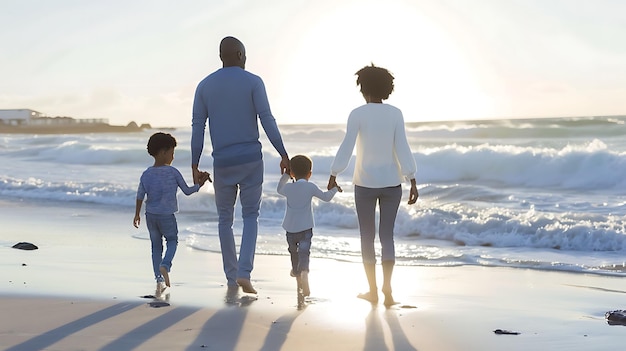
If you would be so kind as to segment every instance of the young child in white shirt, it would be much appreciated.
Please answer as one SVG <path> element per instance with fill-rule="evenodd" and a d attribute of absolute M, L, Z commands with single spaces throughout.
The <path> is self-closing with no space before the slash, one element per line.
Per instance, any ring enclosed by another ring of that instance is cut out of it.
<path fill-rule="evenodd" d="M 292 264 L 291 276 L 301 278 L 303 296 L 310 296 L 310 289 L 308 281 L 310 248 L 313 234 L 312 230 L 314 226 L 313 213 L 311 204 L 312 198 L 316 197 L 326 202 L 330 201 L 338 191 L 342 191 L 340 187 L 336 186 L 329 190 L 323 191 L 316 185 L 308 181 L 312 174 L 312 161 L 309 157 L 302 155 L 297 155 L 290 159 L 290 174 L 285 173 L 281 177 L 277 187 L 277 192 L 287 198 L 285 215 L 282 225 L 285 230 Z M 287 183 L 291 177 L 295 178 L 295 182 Z"/>

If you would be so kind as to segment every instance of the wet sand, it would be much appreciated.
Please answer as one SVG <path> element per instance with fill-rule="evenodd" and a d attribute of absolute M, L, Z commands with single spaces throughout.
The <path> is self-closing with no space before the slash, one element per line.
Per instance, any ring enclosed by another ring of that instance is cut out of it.
<path fill-rule="evenodd" d="M 386 350 L 583 350 L 620 349 L 626 326 L 607 324 L 604 315 L 607 311 L 626 308 L 626 281 L 613 277 L 520 269 L 461 266 L 457 267 L 397 267 L 394 276 L 394 295 L 400 304 L 387 309 L 381 304 L 374 306 L 355 297 L 367 287 L 360 264 L 313 258 L 310 277 L 312 297 L 303 309 L 297 308 L 294 278 L 289 277 L 289 257 L 257 255 L 252 281 L 259 294 L 228 293 L 222 271 L 220 254 L 179 247 L 171 273 L 172 286 L 159 301 L 170 303 L 165 307 L 149 307 L 155 299 L 143 297 L 154 293 L 155 284 L 150 277 L 149 241 L 132 238 L 132 214 L 110 208 L 85 206 L 64 208 L 31 203 L 0 201 L 0 220 L 3 224 L 0 251 L 0 306 L 4 318 L 0 319 L 0 350 Z M 32 251 L 12 249 L 10 245 L 21 241 L 36 243 L 40 249 Z M 495 335 L 495 329 L 515 331 L 518 335 Z"/>

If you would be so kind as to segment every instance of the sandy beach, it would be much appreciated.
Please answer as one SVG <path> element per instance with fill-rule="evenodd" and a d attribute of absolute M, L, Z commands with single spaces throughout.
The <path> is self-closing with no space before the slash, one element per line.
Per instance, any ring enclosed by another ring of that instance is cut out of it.
<path fill-rule="evenodd" d="M 289 257 L 257 255 L 252 280 L 259 295 L 227 294 L 219 254 L 179 247 L 171 274 L 173 285 L 159 301 L 171 304 L 164 307 L 151 307 L 154 284 L 150 276 L 149 241 L 132 238 L 132 214 L 106 207 L 59 207 L 21 202 L 0 201 L 2 227 L 0 265 L 3 273 L 0 282 L 0 307 L 4 314 L 0 322 L 0 350 L 394 350 L 598 350 L 619 348 L 626 331 L 624 326 L 607 324 L 604 315 L 607 311 L 626 308 L 626 283 L 621 278 L 538 270 L 466 266 L 450 267 L 397 267 L 394 276 L 395 297 L 401 303 L 387 310 L 383 305 L 373 306 L 355 297 L 366 285 L 360 264 L 324 259 L 312 259 L 310 278 L 312 297 L 303 309 L 297 309 L 294 279 L 289 277 Z M 24 241 L 39 245 L 39 250 L 28 251 L 13 249 L 12 245 Z M 495 329 L 514 331 L 519 335 L 495 335 Z"/>

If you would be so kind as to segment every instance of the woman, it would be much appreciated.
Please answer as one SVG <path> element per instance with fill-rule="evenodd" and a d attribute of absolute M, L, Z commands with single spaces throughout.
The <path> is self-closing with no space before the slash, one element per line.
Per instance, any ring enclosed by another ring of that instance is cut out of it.
<path fill-rule="evenodd" d="M 331 174 L 328 185 L 328 190 L 336 186 L 336 176 L 347 168 L 356 144 L 356 161 L 353 178 L 356 207 L 361 239 L 361 251 L 364 268 L 369 285 L 369 291 L 357 296 L 376 305 L 378 298 L 375 264 L 376 258 L 374 246 L 376 224 L 375 220 L 376 204 L 379 203 L 379 238 L 382 248 L 383 284 L 382 291 L 385 296 L 384 305 L 390 306 L 396 303 L 392 296 L 391 280 L 395 259 L 394 236 L 394 225 L 402 194 L 401 184 L 404 177 L 411 182 L 408 204 L 414 204 L 419 196 L 415 179 L 416 165 L 406 137 L 402 112 L 396 107 L 383 103 L 394 89 L 393 81 L 394 77 L 386 69 L 372 65 L 363 68 L 356 73 L 358 85 L 366 103 L 352 111 L 348 118 L 346 134 L 331 166 Z"/>

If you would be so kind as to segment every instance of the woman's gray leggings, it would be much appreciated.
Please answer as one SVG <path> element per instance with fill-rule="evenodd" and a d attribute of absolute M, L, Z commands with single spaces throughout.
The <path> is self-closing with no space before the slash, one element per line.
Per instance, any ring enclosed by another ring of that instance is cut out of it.
<path fill-rule="evenodd" d="M 395 262 L 394 231 L 394 226 L 397 213 L 402 195 L 402 188 L 399 186 L 380 188 L 368 188 L 359 186 L 355 186 L 355 202 L 360 231 L 361 241 L 361 250 L 363 263 L 376 264 L 376 257 L 374 244 L 376 227 L 375 218 L 377 201 L 378 202 L 380 215 L 379 220 L 379 238 L 382 249 L 382 257 L 381 261 L 390 261 Z"/>

